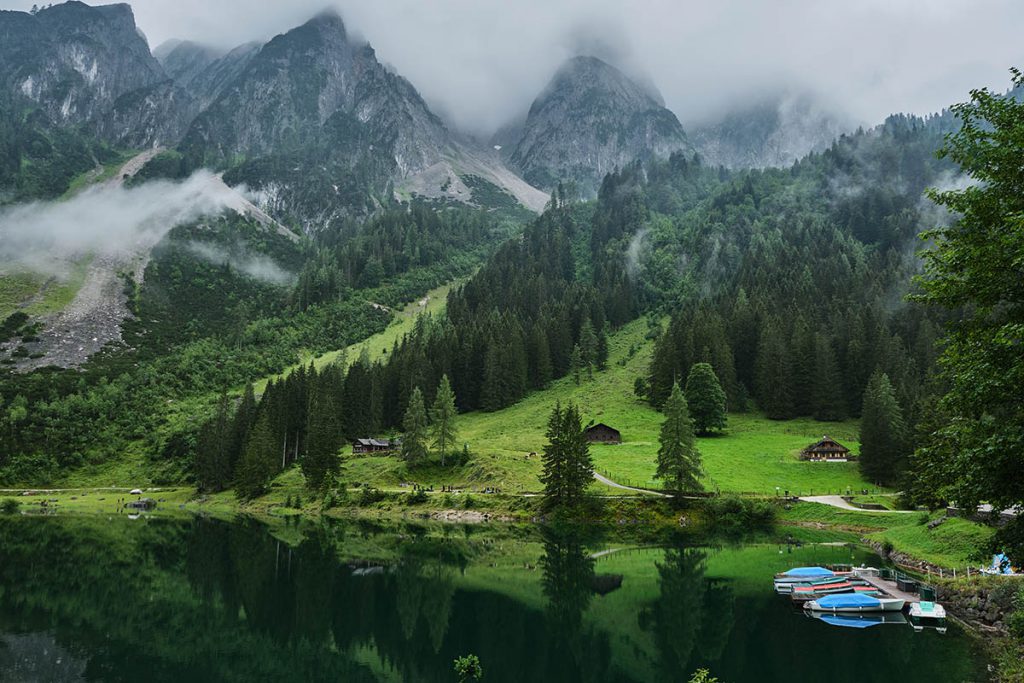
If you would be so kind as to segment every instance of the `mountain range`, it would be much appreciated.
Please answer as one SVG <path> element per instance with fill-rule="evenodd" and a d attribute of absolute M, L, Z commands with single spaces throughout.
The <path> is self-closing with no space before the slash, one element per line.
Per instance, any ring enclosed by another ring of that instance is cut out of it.
<path fill-rule="evenodd" d="M 263 43 L 248 43 L 226 51 L 187 41 L 171 41 L 151 51 L 127 4 L 92 6 L 73 1 L 32 12 L 0 12 L 0 110 L 12 128 L 0 171 L 0 199 L 14 200 L 62 194 L 74 177 L 105 161 L 111 150 L 160 149 L 139 177 L 182 177 L 202 167 L 218 170 L 230 185 L 245 184 L 275 218 L 315 231 L 341 217 L 366 215 L 391 202 L 416 198 L 492 206 L 508 202 L 539 211 L 559 182 L 572 182 L 582 196 L 594 196 L 605 174 L 635 161 L 699 152 L 713 163 L 734 167 L 790 164 L 809 149 L 828 143 L 839 129 L 829 117 L 812 117 L 810 108 L 791 108 L 781 117 L 762 107 L 733 113 L 689 136 L 657 92 L 596 57 L 578 55 L 561 66 L 521 119 L 511 123 L 486 145 L 450 128 L 432 111 L 411 83 L 382 64 L 369 44 L 352 37 L 338 13 L 328 11 Z M 46 166 L 47 183 L 38 183 L 26 170 Z"/>

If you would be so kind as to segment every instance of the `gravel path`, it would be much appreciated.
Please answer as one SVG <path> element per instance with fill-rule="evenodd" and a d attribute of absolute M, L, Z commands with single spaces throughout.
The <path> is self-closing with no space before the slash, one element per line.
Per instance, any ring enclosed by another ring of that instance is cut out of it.
<path fill-rule="evenodd" d="M 854 506 L 838 495 L 826 495 L 824 496 L 813 496 L 801 497 L 800 500 L 808 502 L 820 503 L 844 510 L 863 512 L 899 514 L 913 514 L 917 511 L 903 510 L 868 510 Z"/>
<path fill-rule="evenodd" d="M 672 497 L 671 495 L 645 489 L 632 487 L 620 484 L 595 471 L 593 474 L 594 478 L 599 482 L 613 488 L 641 493 L 652 496 L 668 498 Z"/>

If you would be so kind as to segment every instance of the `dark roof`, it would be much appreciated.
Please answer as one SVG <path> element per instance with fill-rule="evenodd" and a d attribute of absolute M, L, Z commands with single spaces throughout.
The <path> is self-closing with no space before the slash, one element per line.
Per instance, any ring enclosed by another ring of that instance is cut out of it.
<path fill-rule="evenodd" d="M 360 445 L 366 446 L 389 447 L 394 444 L 398 444 L 398 440 L 393 441 L 385 439 L 359 438 L 354 442 Z"/>
<path fill-rule="evenodd" d="M 830 452 L 849 452 L 849 449 L 828 436 L 823 436 L 821 440 L 803 449 L 808 452 L 815 452 L 819 451 Z"/>
<path fill-rule="evenodd" d="M 604 429 L 615 433 L 620 434 L 619 430 L 618 430 L 603 423 L 598 423 L 588 427 L 583 431 L 588 432 L 595 430 Z"/>

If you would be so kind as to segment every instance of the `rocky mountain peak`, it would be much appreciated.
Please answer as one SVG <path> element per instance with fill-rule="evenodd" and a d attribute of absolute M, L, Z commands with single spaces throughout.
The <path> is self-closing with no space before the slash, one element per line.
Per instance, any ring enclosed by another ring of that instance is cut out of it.
<path fill-rule="evenodd" d="M 585 194 L 594 194 L 604 175 L 637 159 L 666 156 L 674 151 L 689 148 L 685 133 L 676 116 L 662 105 L 660 96 L 652 86 L 642 85 L 611 65 L 595 57 L 579 56 L 569 60 L 558 69 L 547 86 L 532 104 L 511 155 L 511 163 L 520 170 L 528 181 L 540 187 L 549 188 L 564 180 L 574 180 Z"/>

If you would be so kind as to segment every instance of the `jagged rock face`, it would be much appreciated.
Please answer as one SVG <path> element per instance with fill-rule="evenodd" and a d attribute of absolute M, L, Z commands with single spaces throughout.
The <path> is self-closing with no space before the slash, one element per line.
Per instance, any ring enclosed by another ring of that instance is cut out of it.
<path fill-rule="evenodd" d="M 537 186 L 550 189 L 561 180 L 574 180 L 585 194 L 593 194 L 606 174 L 635 160 L 653 157 L 666 157 L 674 151 L 690 149 L 685 132 L 675 115 L 663 106 L 658 95 L 642 87 L 615 68 L 594 57 L 576 57 L 565 64 L 556 74 L 545 90 L 533 103 L 522 128 L 522 133 L 511 154 L 511 163 L 522 172 L 526 180 Z"/>
<path fill-rule="evenodd" d="M 64 124 L 95 123 L 114 107 L 119 98 L 136 90 L 154 87 L 167 79 L 136 26 L 131 8 L 126 4 L 91 7 L 79 2 L 70 2 L 41 10 L 35 15 L 22 12 L 0 12 L 0 80 L 8 97 L 29 102 L 43 110 L 52 121 Z"/>
<path fill-rule="evenodd" d="M 738 169 L 749 168 L 787 167 L 810 152 L 824 150 L 841 134 L 852 131 L 854 127 L 842 117 L 821 106 L 809 94 L 767 99 L 742 109 L 731 111 L 718 120 L 691 129 L 689 136 L 706 164 Z"/>
<path fill-rule="evenodd" d="M 176 41 L 172 44 L 159 46 L 154 52 L 167 74 L 177 85 L 186 90 L 194 100 L 197 112 L 205 109 L 217 99 L 226 87 L 241 75 L 250 61 L 259 51 L 262 46 L 259 42 L 246 43 L 226 52 L 188 41 Z"/>
<path fill-rule="evenodd" d="M 200 151 L 205 162 L 241 156 L 250 158 L 302 149 L 311 145 L 332 143 L 350 153 L 370 154 L 392 166 L 397 176 L 407 175 L 435 163 L 448 138 L 443 124 L 431 113 L 410 83 L 391 73 L 378 62 L 371 47 L 350 41 L 339 15 L 326 12 L 303 25 L 271 40 L 253 55 L 234 81 L 193 124 L 183 145 L 193 153 Z"/>

